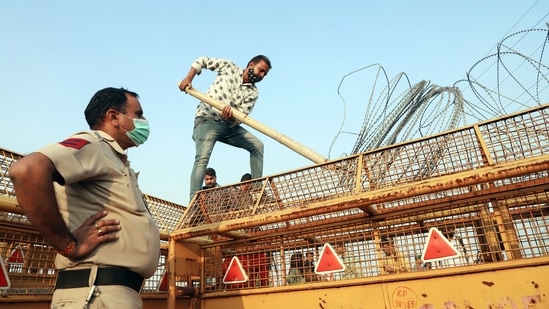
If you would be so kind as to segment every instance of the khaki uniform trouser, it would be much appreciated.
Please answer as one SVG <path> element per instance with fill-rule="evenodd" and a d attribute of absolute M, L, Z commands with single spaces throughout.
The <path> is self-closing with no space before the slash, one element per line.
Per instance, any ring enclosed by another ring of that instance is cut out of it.
<path fill-rule="evenodd" d="M 113 285 L 109 286 L 98 286 L 96 295 L 91 300 L 88 305 L 88 309 L 138 309 L 143 308 L 143 302 L 139 294 L 134 290 L 124 286 Z M 86 299 L 90 291 L 91 287 L 81 287 L 83 288 L 59 289 L 54 291 L 51 306 L 52 309 L 82 309 Z"/>

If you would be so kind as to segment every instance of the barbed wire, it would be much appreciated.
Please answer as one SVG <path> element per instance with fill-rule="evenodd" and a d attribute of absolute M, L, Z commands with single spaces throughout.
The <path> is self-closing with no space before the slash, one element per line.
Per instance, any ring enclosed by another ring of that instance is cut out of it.
<path fill-rule="evenodd" d="M 516 32 L 506 36 L 497 45 L 496 52 L 480 59 L 466 72 L 466 78 L 457 81 L 451 86 L 439 86 L 425 80 L 412 84 L 409 77 L 404 73 L 399 73 L 390 80 L 385 69 L 379 64 L 374 64 L 357 69 L 343 76 L 336 90 L 343 104 L 344 114 L 341 126 L 330 145 L 328 156 L 329 157 L 338 139 L 343 135 L 356 136 L 356 140 L 349 154 L 354 154 L 417 138 L 431 135 L 469 124 L 501 116 L 538 105 L 549 103 L 549 67 L 544 61 L 544 51 L 549 42 L 549 29 L 530 29 Z M 343 92 L 349 77 L 362 73 L 374 73 L 366 75 L 356 87 L 363 87 L 365 83 L 371 87 L 365 106 L 365 113 L 360 130 L 356 132 L 344 130 L 347 116 L 347 100 Z M 536 47 L 528 53 L 521 51 L 524 46 Z"/>

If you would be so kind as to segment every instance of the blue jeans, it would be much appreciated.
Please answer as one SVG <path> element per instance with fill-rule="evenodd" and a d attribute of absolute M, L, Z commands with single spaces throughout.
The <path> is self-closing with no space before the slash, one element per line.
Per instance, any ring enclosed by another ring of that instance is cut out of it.
<path fill-rule="evenodd" d="M 263 169 L 263 164 L 264 144 L 256 137 L 248 131 L 239 125 L 235 126 L 227 121 L 216 121 L 208 118 L 200 117 L 196 117 L 194 122 L 193 139 L 195 142 L 196 153 L 190 181 L 190 198 L 191 200 L 195 192 L 201 190 L 205 172 L 214 146 L 217 141 L 236 147 L 247 150 L 250 154 L 250 171 L 253 179 L 262 177 Z"/>

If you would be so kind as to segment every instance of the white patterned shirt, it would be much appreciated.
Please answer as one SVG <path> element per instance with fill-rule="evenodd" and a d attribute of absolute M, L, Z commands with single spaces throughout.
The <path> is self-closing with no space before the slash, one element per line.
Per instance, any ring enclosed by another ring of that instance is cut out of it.
<path fill-rule="evenodd" d="M 251 83 L 243 83 L 243 69 L 239 67 L 230 60 L 206 57 L 199 57 L 191 66 L 197 71 L 197 75 L 201 73 L 202 69 L 206 69 L 217 72 L 217 76 L 210 86 L 206 94 L 220 102 L 226 104 L 239 111 L 247 115 L 251 112 L 258 98 L 259 93 L 255 85 Z M 200 102 L 197 108 L 195 116 L 198 117 L 200 116 L 213 119 L 217 121 L 224 121 L 219 111 L 204 102 Z M 239 122 L 234 123 L 239 125 Z"/>

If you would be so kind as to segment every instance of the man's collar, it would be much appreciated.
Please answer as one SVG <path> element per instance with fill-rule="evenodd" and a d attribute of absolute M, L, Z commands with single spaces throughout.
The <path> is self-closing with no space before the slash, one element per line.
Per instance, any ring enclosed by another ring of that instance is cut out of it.
<path fill-rule="evenodd" d="M 116 141 L 115 139 L 106 132 L 101 130 L 93 130 L 93 131 L 99 140 L 103 140 L 109 144 L 117 153 L 125 159 L 127 159 L 127 155 L 126 153 Z"/>

